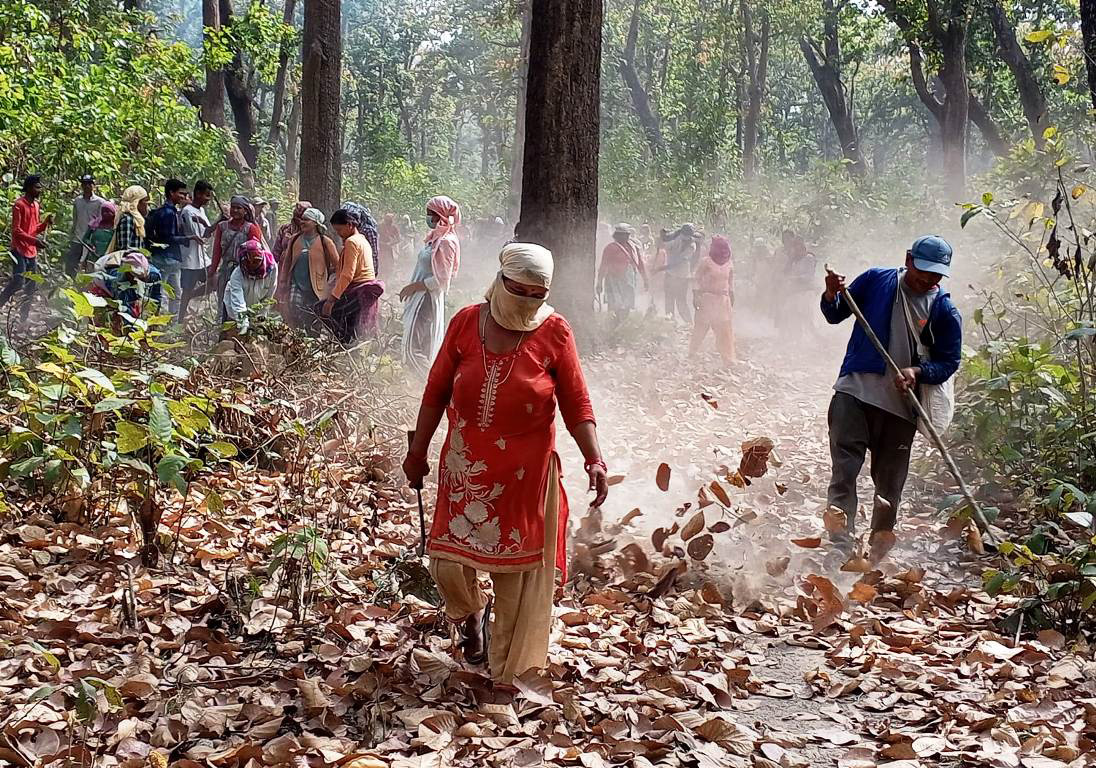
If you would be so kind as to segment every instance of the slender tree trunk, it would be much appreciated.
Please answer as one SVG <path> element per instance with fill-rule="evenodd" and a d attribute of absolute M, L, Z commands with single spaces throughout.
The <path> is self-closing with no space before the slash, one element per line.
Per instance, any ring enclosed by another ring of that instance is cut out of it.
<path fill-rule="evenodd" d="M 644 131 L 652 156 L 660 156 L 665 149 L 660 120 L 652 108 L 648 93 L 641 83 L 635 65 L 635 54 L 638 37 L 638 28 L 641 0 L 634 0 L 628 35 L 623 53 L 618 65 L 623 79 L 629 90 L 636 114 Z"/>
<path fill-rule="evenodd" d="M 968 0 L 927 0 L 927 28 L 941 60 L 938 75 L 945 94 L 942 102 L 931 92 L 926 81 L 922 52 L 917 40 L 918 30 L 895 0 L 880 0 L 887 15 L 902 31 L 906 39 L 909 52 L 912 82 L 920 99 L 937 121 L 941 143 L 943 169 L 948 181 L 949 193 L 957 200 L 963 196 L 966 177 L 966 139 L 968 122 L 971 116 L 966 51 L 969 23 Z M 995 125 L 986 140 L 991 143 Z M 987 117 L 986 126 L 993 122 Z"/>
<path fill-rule="evenodd" d="M 1091 102 L 1096 110 L 1096 0 L 1080 0 L 1080 14 L 1084 53 Z"/>
<path fill-rule="evenodd" d="M 301 196 L 330 215 L 340 202 L 342 179 L 341 132 L 341 77 L 342 61 L 341 0 L 305 0 L 302 75 L 302 115 L 300 177 Z"/>
<path fill-rule="evenodd" d="M 287 130 L 285 161 L 285 175 L 287 188 L 293 192 L 294 196 L 298 196 L 299 186 L 299 157 L 301 113 L 301 97 L 298 91 L 293 97 L 287 123 Z"/>
<path fill-rule="evenodd" d="M 366 150 L 367 146 L 366 135 L 367 131 L 365 85 L 360 79 L 357 90 L 355 143 L 354 147 L 356 159 L 356 171 L 360 178 L 363 174 L 366 162 Z"/>
<path fill-rule="evenodd" d="M 762 10 L 760 31 L 755 28 L 754 17 L 747 0 L 739 0 L 743 22 L 743 45 L 746 52 L 747 78 L 747 105 L 743 128 L 743 171 L 745 179 L 752 180 L 757 177 L 757 149 L 760 127 L 760 119 L 767 71 L 770 36 L 770 21 L 767 13 Z"/>
<path fill-rule="evenodd" d="M 290 52 L 290 46 L 283 46 L 279 56 L 279 63 L 274 87 L 270 129 L 268 143 L 274 147 L 278 146 L 281 132 L 288 76 Z M 283 16 L 283 23 L 287 25 L 293 25 L 295 20 L 296 0 L 285 0 Z"/>
<path fill-rule="evenodd" d="M 205 71 L 205 87 L 201 111 L 201 119 L 206 123 L 220 127 L 225 127 L 224 95 L 225 89 L 225 79 L 223 70 L 215 70 L 207 67 Z M 203 36 L 208 41 L 212 32 L 219 30 L 221 26 L 219 0 L 202 0 Z"/>
<path fill-rule="evenodd" d="M 584 336 L 582 329 L 593 315 L 595 240 L 597 218 L 600 111 L 601 36 L 603 16 L 603 0 L 533 0 L 521 216 L 515 233 L 522 240 L 541 244 L 553 251 L 556 266 L 552 301 Z"/>
<path fill-rule="evenodd" d="M 966 59 L 967 25 L 964 17 L 952 15 L 944 29 L 940 41 L 942 60 L 940 77 L 946 91 L 941 129 L 944 163 L 948 173 L 950 192 L 955 200 L 961 199 L 965 188 L 966 172 L 966 141 L 970 99 Z M 931 6 L 934 0 L 929 0 Z"/>
<path fill-rule="evenodd" d="M 255 110 L 251 95 L 253 90 L 250 86 L 251 74 L 240 51 L 236 51 L 232 61 L 224 73 L 225 88 L 232 111 L 238 144 L 249 166 L 253 168 L 257 165 L 258 149 L 256 141 L 257 131 L 257 122 Z M 222 24 L 226 26 L 232 24 L 233 15 L 230 0 L 220 0 L 220 16 Z"/>
<path fill-rule="evenodd" d="M 1015 29 L 1009 20 L 1001 0 L 988 0 L 986 4 L 987 11 L 997 44 L 999 53 L 1014 76 L 1023 110 L 1036 147 L 1041 149 L 1045 143 L 1043 134 L 1049 123 L 1047 104 L 1031 63 L 1018 42 Z"/>
<path fill-rule="evenodd" d="M 841 69 L 842 65 L 837 10 L 832 0 L 822 0 L 824 37 L 821 49 L 805 36 L 800 39 L 800 47 L 815 80 L 828 111 L 850 173 L 858 177 L 865 175 L 866 167 L 860 145 L 860 141 L 854 115 L 854 107 L 850 99 L 846 99 L 846 91 L 842 78 Z"/>
<path fill-rule="evenodd" d="M 995 156 L 1002 156 L 1008 153 L 1009 142 L 979 99 L 972 93 L 970 93 L 968 107 L 970 120 L 978 128 L 991 151 Z"/>
<path fill-rule="evenodd" d="M 530 0 L 523 0 L 520 10 L 522 20 L 520 44 L 514 137 L 510 159 L 510 193 L 508 203 L 508 222 L 515 222 L 519 216 L 521 202 L 526 118 L 526 107 L 532 10 Z"/>

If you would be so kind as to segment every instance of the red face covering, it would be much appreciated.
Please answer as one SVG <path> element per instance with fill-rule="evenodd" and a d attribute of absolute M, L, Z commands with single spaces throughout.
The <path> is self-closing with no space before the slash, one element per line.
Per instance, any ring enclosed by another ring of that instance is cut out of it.
<path fill-rule="evenodd" d="M 731 250 L 729 242 L 724 237 L 718 236 L 714 236 L 710 246 L 709 256 L 715 263 L 721 266 L 726 264 L 731 259 Z"/>

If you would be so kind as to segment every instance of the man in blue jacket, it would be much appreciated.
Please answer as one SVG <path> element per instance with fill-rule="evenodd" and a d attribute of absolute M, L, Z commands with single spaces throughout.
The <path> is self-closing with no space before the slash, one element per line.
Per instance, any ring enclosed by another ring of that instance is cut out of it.
<path fill-rule="evenodd" d="M 890 373 L 885 362 L 858 323 L 853 330 L 828 411 L 832 475 L 828 493 L 828 505 L 841 509 L 847 517 L 847 534 L 834 537 L 841 539 L 854 532 L 857 503 L 856 482 L 867 452 L 871 452 L 871 474 L 876 494 L 887 503 L 874 505 L 871 526 L 873 532 L 893 530 L 909 466 L 911 447 L 918 423 L 904 392 L 923 384 L 940 384 L 953 376 L 959 367 L 962 339 L 961 318 L 949 295 L 938 286 L 942 278 L 950 275 L 952 248 L 942 237 L 931 235 L 918 238 L 907 253 L 904 269 L 872 268 L 860 275 L 846 289 L 845 276 L 828 272 L 820 310 L 831 325 L 842 322 L 852 314 L 842 293 L 847 289 L 902 372 L 897 378 Z M 927 354 L 918 355 L 918 341 Z"/>
<path fill-rule="evenodd" d="M 160 311 L 166 315 L 176 315 L 179 311 L 182 294 L 181 278 L 182 262 L 182 248 L 192 242 L 202 242 L 200 237 L 186 234 L 182 225 L 179 208 L 185 201 L 188 186 L 183 181 L 176 179 L 167 179 L 164 189 L 164 205 L 151 212 L 146 223 L 146 229 L 151 263 L 162 274 L 163 282 L 170 286 L 170 292 L 165 292 L 165 299 Z"/>

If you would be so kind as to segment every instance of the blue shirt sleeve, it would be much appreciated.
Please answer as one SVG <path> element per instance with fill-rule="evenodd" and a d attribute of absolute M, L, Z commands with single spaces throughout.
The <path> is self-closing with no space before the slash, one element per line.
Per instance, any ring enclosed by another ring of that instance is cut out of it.
<path fill-rule="evenodd" d="M 955 374 L 960 364 L 962 345 L 962 319 L 957 309 L 948 297 L 941 297 L 938 301 L 946 302 L 934 315 L 931 327 L 932 343 L 929 349 L 929 359 L 919 361 L 920 372 L 919 381 L 928 384 L 941 384 Z"/>

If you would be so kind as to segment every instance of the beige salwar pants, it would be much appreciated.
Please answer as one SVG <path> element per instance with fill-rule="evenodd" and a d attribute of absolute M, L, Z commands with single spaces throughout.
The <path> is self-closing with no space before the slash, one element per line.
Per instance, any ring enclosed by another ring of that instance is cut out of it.
<path fill-rule="evenodd" d="M 492 677 L 497 681 L 506 684 L 530 669 L 546 667 L 555 585 L 560 470 L 558 459 L 553 457 L 550 463 L 545 501 L 545 542 L 543 564 L 537 569 L 519 572 L 491 572 L 494 599 L 488 662 Z M 461 622 L 486 606 L 487 598 L 480 586 L 477 569 L 432 555 L 429 569 L 445 602 L 445 612 L 450 621 Z"/>
<path fill-rule="evenodd" d="M 731 305 L 728 295 L 701 293 L 698 296 L 698 306 L 695 314 L 694 327 L 690 343 L 689 352 L 690 357 L 695 357 L 710 330 L 714 333 L 717 349 L 724 363 L 728 364 L 734 362 L 736 355 Z"/>

